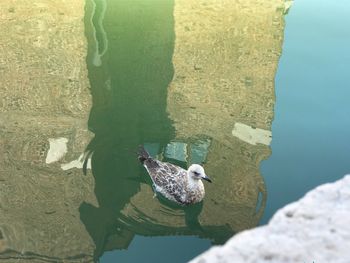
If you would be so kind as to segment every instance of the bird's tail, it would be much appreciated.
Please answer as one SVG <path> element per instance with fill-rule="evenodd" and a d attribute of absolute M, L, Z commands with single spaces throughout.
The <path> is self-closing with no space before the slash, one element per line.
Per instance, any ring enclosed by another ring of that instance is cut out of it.
<path fill-rule="evenodd" d="M 147 151 L 145 149 L 143 145 L 141 145 L 139 146 L 138 157 L 139 161 L 143 164 L 145 160 L 150 159 L 148 158 L 152 158 L 151 157 Z"/>

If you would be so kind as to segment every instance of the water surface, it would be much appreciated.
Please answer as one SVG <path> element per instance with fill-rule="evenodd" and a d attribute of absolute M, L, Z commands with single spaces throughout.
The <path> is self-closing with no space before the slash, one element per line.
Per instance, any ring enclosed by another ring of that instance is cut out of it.
<path fill-rule="evenodd" d="M 153 0 L 149 1 L 87 1 L 85 22 L 89 48 L 87 60 L 93 103 L 89 119 L 89 128 L 95 135 L 87 147 L 91 154 L 92 175 L 95 180 L 95 190 L 98 206 L 83 202 L 80 208 L 80 217 L 96 246 L 94 257 L 103 261 L 122 259 L 150 258 L 154 247 L 167 252 L 170 262 L 186 261 L 213 244 L 222 244 L 235 233 L 256 226 L 263 213 L 266 201 L 265 184 L 258 170 L 260 161 L 270 156 L 270 129 L 273 112 L 273 78 L 280 51 L 283 32 L 283 7 L 276 4 L 263 7 L 276 17 L 265 18 L 263 12 L 258 19 L 252 14 L 247 17 L 245 13 L 235 10 L 236 4 L 226 4 L 228 9 L 216 3 L 208 4 Z M 214 185 L 206 185 L 207 195 L 203 203 L 185 208 L 174 205 L 165 200 L 152 198 L 153 193 L 145 172 L 135 157 L 135 152 L 139 144 L 144 145 L 151 154 L 157 158 L 176 163 L 186 168 L 192 163 L 204 163 L 207 172 L 214 180 Z M 230 19 L 238 19 L 243 16 L 254 24 L 259 24 L 261 19 L 267 19 L 274 22 L 274 26 L 267 25 L 262 29 L 251 26 L 249 30 L 256 34 L 267 33 L 262 39 L 264 45 L 249 47 L 254 37 L 244 31 L 244 21 L 234 24 L 226 23 Z M 252 60 L 260 60 L 264 65 L 251 67 Z M 211 46 L 216 40 L 216 47 Z M 258 72 L 255 77 L 252 71 Z"/>
<path fill-rule="evenodd" d="M 346 1 L 296 1 L 289 12 L 283 0 L 259 1 L 118 0 L 86 0 L 85 11 L 83 2 L 75 1 L 63 4 L 44 2 L 14 4 L 8 0 L 4 0 L 0 6 L 3 19 L 0 23 L 2 35 L 8 36 L 1 39 L 0 72 L 3 78 L 0 91 L 0 149 L 0 262 L 7 262 L 139 262 L 180 262 L 185 262 L 215 244 L 221 244 L 237 233 L 267 222 L 278 208 L 301 197 L 304 193 L 319 184 L 335 180 L 349 172 L 348 158 L 350 125 L 348 114 L 349 82 L 347 78 L 350 58 L 349 5 Z M 207 173 L 213 180 L 213 184 L 206 184 L 206 197 L 202 203 L 188 207 L 181 207 L 161 198 L 154 198 L 149 178 L 137 160 L 135 152 L 141 143 L 155 157 L 187 168 L 192 163 L 203 163 Z"/>
<path fill-rule="evenodd" d="M 301 197 L 308 191 L 320 184 L 334 181 L 342 177 L 350 171 L 349 161 L 347 156 L 350 149 L 350 142 L 348 135 L 350 130 L 349 109 L 347 101 L 350 96 L 348 73 L 350 58 L 350 52 L 348 48 L 350 41 L 350 31 L 348 27 L 350 20 L 347 14 L 350 10 L 350 4 L 346 1 L 296 1 L 286 19 L 286 25 L 283 51 L 276 76 L 276 98 L 275 117 L 272 128 L 273 135 L 272 148 L 273 155 L 261 165 L 269 194 L 269 199 L 263 221 L 264 224 L 278 208 Z"/>

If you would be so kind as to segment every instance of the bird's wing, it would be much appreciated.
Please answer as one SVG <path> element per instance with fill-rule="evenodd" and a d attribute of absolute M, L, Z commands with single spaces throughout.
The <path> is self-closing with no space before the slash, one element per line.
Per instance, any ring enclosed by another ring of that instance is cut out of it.
<path fill-rule="evenodd" d="M 186 178 L 187 171 L 180 167 L 166 162 L 161 162 L 157 160 L 152 159 L 146 161 L 144 163 L 151 178 L 154 184 L 165 191 L 170 195 L 174 197 L 177 201 L 182 203 L 185 195 L 186 184 L 187 176 Z"/>

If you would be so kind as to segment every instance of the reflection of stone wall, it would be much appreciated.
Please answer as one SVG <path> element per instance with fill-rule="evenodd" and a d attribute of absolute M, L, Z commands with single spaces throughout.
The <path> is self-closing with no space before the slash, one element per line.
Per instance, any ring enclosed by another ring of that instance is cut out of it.
<path fill-rule="evenodd" d="M 265 186 L 259 171 L 259 163 L 270 155 L 269 146 L 260 143 L 254 145 L 250 142 L 269 142 L 274 102 L 274 77 L 281 48 L 283 33 L 283 20 L 284 4 L 283 0 L 265 1 L 261 0 L 239 1 L 224 0 L 216 1 L 200 1 L 176 0 L 174 13 L 176 38 L 173 60 L 175 75 L 169 88 L 168 101 L 168 110 L 170 117 L 174 122 L 178 139 L 183 141 L 204 136 L 212 139 L 205 166 L 208 175 L 213 178 L 214 184 L 206 184 L 207 194 L 200 220 L 205 225 L 218 225 L 229 224 L 236 231 L 255 226 L 258 222 L 263 209 L 256 213 L 256 209 L 259 193 L 266 198 Z M 248 128 L 233 136 L 233 131 L 235 126 Z M 248 130 L 250 134 L 241 135 Z M 256 135 L 260 138 L 249 138 Z"/>
<path fill-rule="evenodd" d="M 259 172 L 259 164 L 262 158 L 267 158 L 270 152 L 266 146 L 259 145 L 255 147 L 241 143 L 231 144 L 230 146 L 222 144 L 214 139 L 205 166 L 207 174 L 214 178 L 214 184 L 206 184 L 206 191 L 207 195 L 201 218 L 202 223 L 216 222 L 216 224 L 229 224 L 235 231 L 239 231 L 256 226 L 263 213 L 265 207 L 266 191 L 263 179 Z M 259 194 L 262 202 L 258 203 Z"/>
<path fill-rule="evenodd" d="M 280 54 L 283 34 L 283 0 L 267 1 L 260 0 L 242 1 L 238 2 L 229 0 L 213 1 L 195 1 L 177 0 L 175 6 L 176 40 L 173 61 L 175 69 L 174 79 L 169 89 L 168 109 L 171 116 L 176 123 L 177 132 L 179 137 L 185 137 L 202 133 L 229 144 L 232 138 L 231 133 L 235 123 L 240 122 L 259 128 L 270 129 L 273 113 L 274 97 L 273 82 L 278 59 Z"/>
<path fill-rule="evenodd" d="M 25 0 L 17 2 L 9 0 L 2 0 L 0 6 L 0 31 L 2 36 L 0 40 L 0 152 L 0 262 L 17 262 L 21 259 L 41 260 L 55 262 L 63 259 L 67 262 L 91 261 L 94 245 L 80 220 L 78 208 L 83 200 L 94 202 L 93 185 L 92 177 L 88 176 L 84 177 L 78 169 L 63 170 L 60 166 L 78 158 L 91 138 L 86 126 L 90 105 L 90 98 L 85 60 L 87 47 L 84 32 L 84 1 L 49 1 L 45 0 L 33 1 Z M 48 139 L 65 137 L 69 141 L 53 151 Z M 49 148 L 51 152 L 53 163 L 46 164 Z"/>

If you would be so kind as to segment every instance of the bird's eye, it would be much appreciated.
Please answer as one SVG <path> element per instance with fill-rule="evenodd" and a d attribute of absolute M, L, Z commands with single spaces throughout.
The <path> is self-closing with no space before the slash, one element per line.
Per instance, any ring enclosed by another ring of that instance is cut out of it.
<path fill-rule="evenodd" d="M 193 171 L 193 173 L 197 176 L 201 175 L 200 174 L 199 172 Z"/>

